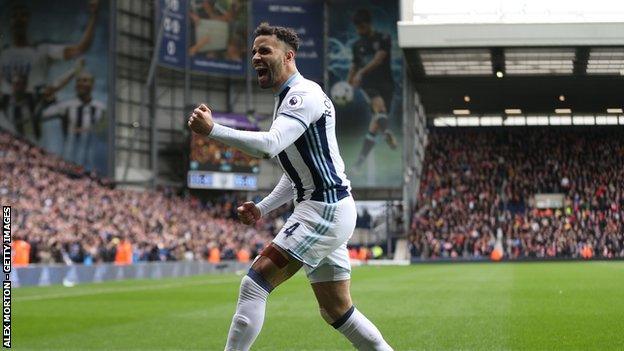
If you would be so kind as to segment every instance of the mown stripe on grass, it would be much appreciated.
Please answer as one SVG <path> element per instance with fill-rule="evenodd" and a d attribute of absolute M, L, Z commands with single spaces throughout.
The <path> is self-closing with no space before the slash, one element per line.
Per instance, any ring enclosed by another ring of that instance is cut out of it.
<path fill-rule="evenodd" d="M 74 297 L 128 292 L 155 290 L 166 288 L 174 288 L 194 286 L 205 285 L 210 285 L 230 283 L 234 282 L 240 279 L 240 277 L 234 277 L 227 279 L 213 279 L 202 281 L 181 282 L 177 283 L 157 284 L 153 284 L 145 286 L 115 287 L 110 288 L 94 289 L 83 291 L 77 291 L 64 293 L 48 294 L 35 295 L 20 297 L 14 297 L 13 300 L 17 302 L 28 301 L 34 301 L 52 299 L 69 298 Z"/>

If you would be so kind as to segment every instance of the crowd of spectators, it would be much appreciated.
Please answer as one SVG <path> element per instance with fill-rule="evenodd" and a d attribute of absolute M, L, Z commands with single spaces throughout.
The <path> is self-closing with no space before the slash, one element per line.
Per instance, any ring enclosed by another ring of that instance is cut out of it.
<path fill-rule="evenodd" d="M 607 258 L 624 257 L 624 130 L 615 128 L 574 129 L 570 128 L 464 129 L 432 129 L 429 134 L 417 208 L 414 214 L 409 234 L 412 256 L 423 259 L 484 258 L 490 256 L 500 235 L 505 258 L 594 257 Z M 28 263 L 87 263 L 114 262 L 127 247 L 131 262 L 140 261 L 250 259 L 269 242 L 285 221 L 289 212 L 288 206 L 275 212 L 252 227 L 240 224 L 236 219 L 235 206 L 242 201 L 230 194 L 208 203 L 187 195 L 180 196 L 169 188 L 141 191 L 116 188 L 104 179 L 12 135 L 0 132 L 0 203 L 12 206 L 14 240 L 28 248 Z M 562 206 L 537 208 L 535 194 L 563 194 Z"/>
<path fill-rule="evenodd" d="M 257 172 L 259 168 L 260 160 L 250 156 L 235 148 L 229 147 L 222 143 L 193 133 L 191 144 L 191 161 L 197 162 L 199 168 L 211 170 L 232 171 Z"/>
<path fill-rule="evenodd" d="M 0 132 L 0 202 L 12 206 L 12 230 L 15 240 L 29 248 L 28 261 L 32 263 L 86 263 L 113 262 L 120 257 L 121 247 L 130 248 L 131 261 L 196 260 L 210 258 L 213 262 L 222 259 L 251 258 L 271 240 L 276 229 L 281 227 L 288 210 L 276 211 L 272 216 L 262 219 L 254 227 L 246 226 L 235 220 L 237 199 L 232 196 L 205 203 L 190 196 L 179 196 L 168 188 L 149 191 L 138 191 L 115 188 L 104 180 L 86 172 L 79 167 L 9 134 Z"/>
<path fill-rule="evenodd" d="M 501 237 L 505 259 L 564 257 L 596 257 L 605 258 L 624 257 L 624 131 L 620 128 L 528 128 L 484 129 L 440 128 L 432 130 L 428 137 L 417 208 L 412 219 L 410 234 L 412 255 L 423 259 L 472 258 L 488 257 L 494 248 L 497 237 Z M 563 194 L 563 205 L 544 208 L 536 207 L 535 194 Z"/>

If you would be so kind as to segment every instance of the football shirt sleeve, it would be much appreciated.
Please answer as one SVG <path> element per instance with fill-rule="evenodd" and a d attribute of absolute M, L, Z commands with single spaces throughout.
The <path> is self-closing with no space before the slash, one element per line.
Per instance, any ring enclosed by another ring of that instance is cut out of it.
<path fill-rule="evenodd" d="M 323 113 L 323 108 L 324 104 L 315 94 L 302 91 L 295 91 L 287 94 L 276 115 L 276 121 L 282 119 L 292 119 L 298 121 L 304 129 L 307 129 L 310 124 L 315 122 L 320 118 Z"/>
<path fill-rule="evenodd" d="M 54 60 L 60 60 L 64 59 L 64 51 L 66 47 L 66 45 L 56 44 L 43 44 L 38 47 L 38 51 L 39 50 L 45 54 L 47 58 Z"/>
<path fill-rule="evenodd" d="M 42 112 L 42 117 L 45 118 L 55 117 L 56 115 L 65 114 L 68 106 L 67 101 L 62 101 L 60 102 L 56 102 L 52 104 L 45 108 Z"/>
<path fill-rule="evenodd" d="M 269 195 L 268 195 L 261 201 L 256 205 L 260 211 L 262 217 L 268 213 L 276 209 L 288 201 L 293 199 L 293 192 L 291 183 L 287 176 L 283 174 L 278 183 Z"/>
<path fill-rule="evenodd" d="M 238 130 L 215 123 L 209 137 L 219 141 L 229 146 L 234 147 L 254 157 L 273 158 L 287 147 L 293 143 L 304 133 L 306 129 L 301 122 L 291 118 L 276 118 L 273 123 L 269 131 L 265 132 L 249 131 Z"/>

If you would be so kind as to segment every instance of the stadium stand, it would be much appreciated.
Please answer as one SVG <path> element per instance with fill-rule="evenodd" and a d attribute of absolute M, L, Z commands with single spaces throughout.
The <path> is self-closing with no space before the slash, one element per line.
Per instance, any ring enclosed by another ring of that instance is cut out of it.
<path fill-rule="evenodd" d="M 561 257 L 582 258 L 598 257 L 605 258 L 624 257 L 624 131 L 617 128 L 517 128 L 511 129 L 437 128 L 430 131 L 418 206 L 412 220 L 410 236 L 412 256 L 422 259 L 457 258 L 484 258 L 492 254 L 498 230 L 502 232 L 505 259 Z M 290 209 L 286 207 L 252 228 L 236 223 L 234 210 L 239 199 L 228 195 L 214 203 L 203 203 L 192 196 L 179 197 L 169 188 L 140 192 L 115 188 L 106 180 L 10 134 L 2 132 L 0 136 L 0 167 L 4 175 L 0 183 L 0 201 L 15 205 L 16 239 L 29 245 L 28 263 L 79 263 L 157 261 L 205 259 L 212 261 L 254 257 L 270 240 L 283 224 Z M 536 209 L 533 197 L 541 193 L 564 193 L 564 208 Z M 131 259 L 127 258 L 128 243 L 131 247 Z"/>
<path fill-rule="evenodd" d="M 27 242 L 30 246 L 28 263 L 81 263 L 116 262 L 121 264 L 139 261 L 155 261 L 209 259 L 213 262 L 222 259 L 239 259 L 252 257 L 270 241 L 276 228 L 280 228 L 287 208 L 261 221 L 254 227 L 245 226 L 234 220 L 237 198 L 227 197 L 215 203 L 202 204 L 197 198 L 176 196 L 169 188 L 141 192 L 113 188 L 112 184 L 92 173 L 86 173 L 82 167 L 68 162 L 8 133 L 0 132 L 0 169 L 3 175 L 0 181 L 0 201 L 4 204 L 10 204 L 15 208 L 13 221 L 16 246 Z"/>
<path fill-rule="evenodd" d="M 412 255 L 421 259 L 474 258 L 488 257 L 492 251 L 499 231 L 503 236 L 504 255 L 509 259 L 562 257 L 571 258 L 605 258 L 624 257 L 624 130 L 620 128 L 577 128 L 573 127 L 553 128 L 519 128 L 434 128 L 429 135 L 417 209 L 412 218 L 410 237 Z M 563 193 L 563 208 L 537 208 L 534 198 L 536 194 Z"/>

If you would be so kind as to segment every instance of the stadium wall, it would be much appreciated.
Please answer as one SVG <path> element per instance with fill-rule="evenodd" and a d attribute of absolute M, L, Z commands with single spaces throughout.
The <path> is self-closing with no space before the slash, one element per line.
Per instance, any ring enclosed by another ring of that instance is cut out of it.
<path fill-rule="evenodd" d="M 95 265 L 30 265 L 26 267 L 14 267 L 11 273 L 11 280 L 14 286 L 45 286 L 62 284 L 66 286 L 73 286 L 77 284 L 92 283 L 107 281 L 131 279 L 155 279 L 168 278 L 206 274 L 214 274 L 233 273 L 237 271 L 247 269 L 248 264 L 234 261 L 228 261 L 217 264 L 213 264 L 201 261 L 187 261 L 185 262 L 164 262 L 138 263 L 130 265 L 101 264 Z"/>
<path fill-rule="evenodd" d="M 185 73 L 178 69 L 156 66 L 151 84 L 147 87 L 149 70 L 158 35 L 158 22 L 155 15 L 155 2 L 115 1 L 115 25 L 114 45 L 115 49 L 115 94 L 114 98 L 116 121 L 115 146 L 115 180 L 120 184 L 131 184 L 148 185 L 153 176 L 153 171 L 157 172 L 158 183 L 185 182 L 189 151 L 188 130 L 185 121 L 192 105 L 206 101 L 214 111 L 222 112 L 270 116 L 273 108 L 273 95 L 253 85 L 249 103 L 246 102 L 247 85 L 244 77 L 217 76 L 191 72 L 189 79 L 189 96 L 185 97 Z M 273 188 L 272 162 L 261 165 L 262 170 L 269 169 L 268 178 L 260 174 L 259 188 Z M 249 105 L 254 111 L 246 111 Z"/>

